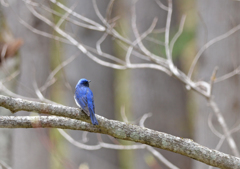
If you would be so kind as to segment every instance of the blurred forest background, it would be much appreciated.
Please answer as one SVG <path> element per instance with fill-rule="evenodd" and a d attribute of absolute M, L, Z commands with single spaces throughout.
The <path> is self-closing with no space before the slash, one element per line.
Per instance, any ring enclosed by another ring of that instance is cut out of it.
<path fill-rule="evenodd" d="M 1 1 L 10 7 L 0 6 L 0 41 L 1 47 L 6 43 L 11 44 L 14 52 L 18 51 L 16 56 L 1 61 L 1 78 L 7 77 L 15 71 L 20 70 L 18 76 L 5 84 L 11 91 L 25 97 L 37 98 L 34 87 L 42 87 L 51 71 L 68 58 L 74 57 L 74 60 L 56 75 L 56 82 L 43 93 L 45 97 L 55 102 L 69 106 L 76 107 L 73 97 L 75 86 L 80 78 L 86 78 L 92 81 L 90 86 L 94 94 L 96 113 L 107 118 L 123 121 L 121 113 L 124 110 L 129 121 L 137 121 L 142 115 L 151 112 L 152 116 L 146 120 L 145 126 L 152 129 L 185 138 L 190 138 L 198 143 L 213 149 L 218 145 L 219 139 L 209 128 L 209 117 L 216 129 L 222 134 L 221 128 L 208 105 L 206 99 L 191 91 L 187 91 L 184 85 L 177 79 L 157 70 L 151 69 L 137 69 L 117 70 L 102 66 L 88 58 L 75 47 L 35 34 L 20 23 L 20 18 L 24 19 L 28 24 L 37 29 L 50 33 L 55 34 L 51 28 L 31 14 L 22 1 L 15 0 Z M 113 169 L 117 168 L 126 169 L 161 169 L 166 167 L 147 150 L 119 150 L 103 149 L 92 151 L 79 149 L 65 140 L 56 129 L 0 129 L 0 160 L 6 163 L 14 169 L 61 169 L 65 168 L 72 169 L 76 168 L 83 169 Z M 227 0 L 185 0 L 179 1 L 173 0 L 173 16 L 171 24 L 171 38 L 177 32 L 182 14 L 186 14 L 186 21 L 183 32 L 173 48 L 173 61 L 182 72 L 187 72 L 194 57 L 198 50 L 210 40 L 228 31 L 240 23 L 240 2 Z M 218 77 L 235 70 L 239 65 L 240 43 L 239 31 L 233 35 L 219 42 L 207 49 L 201 57 L 194 73 L 194 79 L 209 81 L 214 68 L 218 66 Z M 240 124 L 240 106 L 239 77 L 235 76 L 227 80 L 215 84 L 213 94 L 230 129 Z M 139 0 L 136 5 L 137 25 L 139 32 L 144 32 L 151 24 L 154 17 L 158 17 L 157 28 L 165 28 L 167 12 L 160 9 L 155 1 Z M 131 28 L 131 1 L 121 0 L 114 3 L 113 16 L 120 16 L 119 23 L 116 29 L 127 37 L 134 38 Z M 75 26 L 70 26 L 66 24 L 65 28 L 76 39 L 94 48 L 102 33 Z M 163 156 L 179 168 L 189 169 L 191 168 L 198 169 L 209 168 L 204 164 L 174 153 L 157 149 Z M 92 1 L 86 0 L 78 0 L 74 11 L 97 22 L 101 22 L 94 11 Z M 152 53 L 163 55 L 165 48 L 152 40 L 164 40 L 164 34 L 151 33 L 144 43 Z M 102 46 L 102 50 L 120 58 L 125 55 L 125 51 L 111 37 L 107 37 Z M 85 142 L 82 131 L 67 131 L 73 138 L 80 142 Z M 109 0 L 98 0 L 97 3 L 100 11 L 104 16 Z M 93 145 L 97 143 L 96 134 L 88 133 L 86 144 Z M 52 3 L 47 1 L 36 1 L 46 5 L 63 14 L 62 10 Z M 225 140 L 219 150 L 229 154 L 233 154 Z M 70 7 L 77 1 L 69 0 L 60 0 L 66 6 Z M 240 140 L 239 131 L 232 134 L 237 144 Z M 48 17 L 57 22 L 60 18 L 49 13 Z M 0 115 L 7 115 L 11 113 L 1 108 Z M 106 142 L 112 142 L 108 136 L 102 136 Z M 17 115 L 29 115 L 29 112 L 18 112 Z M 120 141 L 121 144 L 134 144 L 126 141 Z M 168 3 L 162 0 L 163 5 Z"/>

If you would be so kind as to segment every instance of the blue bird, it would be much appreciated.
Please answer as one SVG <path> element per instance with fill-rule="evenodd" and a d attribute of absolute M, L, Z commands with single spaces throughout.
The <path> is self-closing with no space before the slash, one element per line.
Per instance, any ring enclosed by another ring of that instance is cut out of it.
<path fill-rule="evenodd" d="M 89 87 L 90 80 L 84 79 L 84 78 L 79 80 L 75 88 L 75 93 L 74 98 L 77 105 L 79 107 L 89 116 L 90 116 L 92 124 L 94 125 L 98 125 L 98 122 L 95 116 L 95 108 L 93 94 Z"/>

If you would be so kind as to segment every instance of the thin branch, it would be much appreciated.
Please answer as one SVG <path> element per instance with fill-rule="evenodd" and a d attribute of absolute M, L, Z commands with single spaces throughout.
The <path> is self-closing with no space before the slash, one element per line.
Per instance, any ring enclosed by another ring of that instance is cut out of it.
<path fill-rule="evenodd" d="M 153 33 L 158 33 L 156 34 L 164 33 L 166 28 L 162 28 L 158 29 L 153 30 L 152 34 Z"/>
<path fill-rule="evenodd" d="M 105 19 L 103 17 L 98 9 L 97 5 L 96 0 L 92 0 L 93 4 L 93 6 L 97 15 L 101 21 L 105 24 L 108 29 L 107 30 L 108 33 L 114 37 L 129 45 L 130 46 L 131 46 L 135 49 L 136 49 L 135 45 L 129 40 L 120 35 L 115 29 L 112 29 L 111 25 L 109 25 Z M 149 57 L 155 62 L 166 67 L 167 67 L 166 61 L 165 59 L 155 55 L 150 52 L 147 53 L 147 54 L 143 52 L 141 48 L 140 51 L 145 54 Z"/>
<path fill-rule="evenodd" d="M 144 114 L 139 122 L 139 124 L 141 127 L 145 127 L 144 124 L 145 120 L 153 115 L 151 114 L 153 113 L 146 113 L 148 114 Z"/>
<path fill-rule="evenodd" d="M 212 74 L 210 81 L 210 86 L 209 93 L 209 97 L 213 96 L 212 95 L 214 82 L 216 78 L 217 70 L 218 72 L 218 67 L 215 67 Z"/>
<path fill-rule="evenodd" d="M 55 36 L 51 34 L 47 33 L 43 31 L 41 31 L 33 27 L 26 22 L 20 18 L 18 18 L 20 23 L 28 29 L 34 33 L 48 38 L 53 39 L 60 42 L 68 44 L 73 44 L 66 39 L 61 37 Z"/>
<path fill-rule="evenodd" d="M 8 82 L 17 77 L 20 73 L 20 72 L 21 71 L 17 70 L 11 74 L 7 77 L 0 80 L 0 82 L 4 83 Z"/>
<path fill-rule="evenodd" d="M 208 117 L 208 125 L 212 133 L 216 135 L 216 136 L 220 138 L 224 137 L 224 135 L 223 135 L 217 131 L 214 127 L 212 123 L 212 119 L 213 113 L 211 112 Z"/>
<path fill-rule="evenodd" d="M 66 6 L 59 2 L 55 0 L 50 0 L 51 2 L 55 4 L 59 7 L 67 12 L 73 16 L 77 17 L 77 18 L 86 22 L 93 25 L 99 29 L 99 31 L 105 31 L 105 27 L 104 27 L 96 22 L 85 17 L 66 7 Z"/>
<path fill-rule="evenodd" d="M 192 63 L 188 73 L 188 77 L 191 78 L 195 67 L 199 59 L 205 50 L 207 49 L 214 44 L 226 38 L 227 38 L 234 33 L 240 30 L 240 24 L 236 26 L 225 33 L 211 40 L 204 45 L 198 52 L 194 58 L 193 62 Z"/>
<path fill-rule="evenodd" d="M 100 31 L 104 31 L 101 29 L 99 29 L 99 27 L 94 26 L 87 24 L 79 22 L 76 20 L 69 18 L 65 18 L 66 21 L 68 21 L 73 24 L 77 26 L 78 26 L 92 30 Z M 37 4 L 45 10 L 57 16 L 62 17 L 62 14 L 56 11 L 49 8 L 48 7 L 41 4 Z M 70 16 L 70 13 L 69 14 Z"/>
<path fill-rule="evenodd" d="M 133 50 L 132 52 L 132 56 L 133 54 L 134 56 L 146 61 L 151 61 L 150 58 L 137 51 Z M 119 40 L 116 41 L 116 42 L 123 50 L 127 52 L 129 48 L 129 46 L 128 46 Z"/>
<path fill-rule="evenodd" d="M 46 11 L 51 13 L 52 14 L 53 14 L 60 17 L 61 18 L 64 16 L 60 13 L 42 4 L 35 2 L 27 0 L 21 0 L 24 2 L 31 5 L 32 6 L 36 7 L 40 7 Z M 70 22 L 76 25 L 77 26 L 83 27 L 89 29 L 99 31 L 103 31 L 101 27 L 99 30 L 99 26 L 95 26 L 79 22 L 76 20 L 69 18 L 65 18 L 65 20 Z M 72 10 L 72 11 L 74 10 L 70 9 L 66 11 L 68 14 L 69 15 L 72 13 L 68 13 Z"/>
<path fill-rule="evenodd" d="M 82 142 L 85 143 L 89 141 L 88 136 L 87 138 L 87 134 L 90 132 L 84 131 L 83 130 L 82 137 Z"/>
<path fill-rule="evenodd" d="M 147 150 L 150 152 L 164 164 L 169 168 L 172 169 L 180 169 L 174 165 L 165 158 L 162 154 L 157 151 L 152 147 L 151 146 L 147 146 Z"/>
<path fill-rule="evenodd" d="M 56 27 L 61 27 L 62 23 L 69 17 L 70 13 L 66 12 L 64 15 L 63 14 L 57 23 L 56 22 Z M 76 7 L 77 3 L 75 3 L 71 8 L 71 10 L 74 10 Z"/>
<path fill-rule="evenodd" d="M 111 149 L 122 150 L 130 150 L 141 149 L 145 149 L 146 147 L 146 145 L 142 144 L 138 145 L 140 144 L 136 145 L 137 144 L 133 145 L 120 145 L 112 144 L 101 142 L 100 141 L 100 145 L 105 148 Z"/>
<path fill-rule="evenodd" d="M 82 52 L 85 54 L 94 61 L 104 66 L 113 68 L 118 69 L 126 69 L 126 67 L 124 66 L 119 65 L 107 62 L 100 59 L 95 56 L 91 53 L 81 44 L 77 41 L 71 36 L 58 27 L 56 27 L 54 23 L 53 23 L 49 20 L 40 14 L 31 6 L 27 5 L 28 8 L 33 15 L 41 20 L 50 26 L 54 28 L 54 30 L 67 39 Z"/>
<path fill-rule="evenodd" d="M 215 146 L 215 150 L 219 150 L 221 147 L 226 138 L 224 135 L 219 141 L 216 147 Z"/>
<path fill-rule="evenodd" d="M 79 148 L 86 150 L 97 150 L 102 148 L 100 144 L 94 145 L 87 145 L 79 142 L 75 140 L 62 129 L 58 129 L 59 133 L 69 142 L 73 145 Z"/>
<path fill-rule="evenodd" d="M 173 63 L 172 62 L 172 58 L 169 46 L 169 41 L 170 27 L 171 23 L 172 11 L 172 0 L 168 0 L 168 8 L 167 13 L 168 11 L 166 22 L 165 37 L 165 45 L 166 53 L 169 64 Z"/>
<path fill-rule="evenodd" d="M 174 36 L 170 43 L 170 51 L 172 54 L 173 48 L 175 43 L 182 33 L 183 31 L 184 24 L 186 19 L 186 15 L 183 15 L 180 22 L 179 30 L 178 31 Z"/>
<path fill-rule="evenodd" d="M 136 42 L 139 42 L 137 43 L 142 52 L 146 55 L 153 61 L 156 63 L 159 63 L 157 64 L 165 66 L 167 65 L 166 61 L 167 60 L 159 56 L 157 56 L 152 53 L 148 50 L 146 48 L 143 44 L 141 40 L 140 35 L 137 28 L 136 21 L 136 14 L 135 3 L 137 2 L 133 2 L 131 11 L 132 13 L 132 18 L 131 25 L 133 30 L 134 36 L 135 34 L 136 39 L 140 39 Z M 150 25 L 150 29 L 152 26 L 156 25 L 157 19 L 158 18 L 154 18 L 154 19 L 151 26 Z"/>
<path fill-rule="evenodd" d="M 78 53 L 74 55 L 73 55 L 66 60 L 64 61 L 53 70 L 49 75 L 43 86 L 41 86 L 39 90 L 42 92 L 45 90 L 55 82 L 54 77 L 59 71 L 73 61 L 78 55 Z"/>
<path fill-rule="evenodd" d="M 158 5 L 159 7 L 166 11 L 168 11 L 168 7 L 164 5 L 161 1 L 162 0 L 155 0 L 155 1 Z"/>
<path fill-rule="evenodd" d="M 232 133 L 236 132 L 240 130 L 240 123 L 239 125 L 230 130 L 230 133 Z"/>
<path fill-rule="evenodd" d="M 5 94 L 10 96 L 13 97 L 22 98 L 23 99 L 37 101 L 41 101 L 38 99 L 27 97 L 20 95 L 17 94 L 8 89 L 4 84 L 3 86 L 3 82 L 0 81 L 0 91 L 5 93 Z"/>
<path fill-rule="evenodd" d="M 121 106 L 121 112 L 120 110 L 121 116 L 122 118 L 125 123 L 128 123 L 128 119 L 125 112 L 125 106 Z"/>
<path fill-rule="evenodd" d="M 67 39 L 52 35 L 34 28 L 30 25 L 25 22 L 25 21 L 20 18 L 19 17 L 19 22 L 32 32 L 37 34 L 48 38 L 53 39 L 60 42 L 72 45 L 74 46 L 74 44 L 73 44 L 69 41 Z M 101 56 L 116 62 L 117 63 L 124 65 L 126 63 L 121 60 L 117 58 L 116 57 L 106 53 L 101 52 L 103 53 L 99 56 Z M 95 49 L 89 46 L 83 45 L 86 49 L 96 54 L 98 54 L 98 51 Z"/>
<path fill-rule="evenodd" d="M 101 45 L 106 38 L 107 38 L 108 34 L 106 33 L 104 33 L 100 39 L 96 42 L 96 48 L 98 52 L 99 55 L 103 55 L 101 54 L 103 53 L 101 49 Z"/>
<path fill-rule="evenodd" d="M 45 98 L 39 89 L 36 81 L 36 77 L 35 80 L 34 79 L 33 84 L 34 90 L 36 94 L 40 101 L 42 101 L 46 103 L 55 104 L 60 104 L 55 102 L 54 102 Z"/>
<path fill-rule="evenodd" d="M 217 78 L 214 80 L 214 83 L 217 83 L 228 79 L 236 75 L 239 75 L 240 73 L 240 65 L 238 68 L 227 74 Z"/>
<path fill-rule="evenodd" d="M 133 43 L 134 47 L 137 43 L 138 44 L 141 50 L 145 53 L 149 53 L 151 55 L 147 49 L 146 49 L 142 43 L 142 39 L 144 39 L 148 34 L 152 32 L 155 27 L 157 22 L 157 18 L 154 18 L 154 19 L 151 25 L 147 31 L 146 31 L 140 36 L 137 29 L 136 24 L 136 18 L 135 16 L 132 22 L 132 26 L 134 30 L 134 32 L 136 39 Z M 131 64 L 130 59 L 131 54 L 133 50 L 133 48 L 131 45 L 128 49 L 126 56 L 126 63 L 129 68 L 151 68 L 156 67 L 153 69 L 158 69 L 164 72 L 169 75 L 171 75 L 171 72 L 167 69 L 164 67 L 160 65 L 150 64 Z M 135 11 L 133 9 L 133 15 L 135 15 Z M 150 57 L 148 58 L 152 59 L 154 58 Z"/>
<path fill-rule="evenodd" d="M 5 3 L 5 0 L 2 0 L 0 1 L 2 6 L 7 7 L 9 7 L 9 5 L 6 1 Z"/>
<path fill-rule="evenodd" d="M 157 151 L 152 147 L 151 146 L 147 146 L 146 149 L 150 152 L 164 164 L 168 167 L 172 169 L 178 169 L 178 167 L 177 167 L 167 160 L 162 154 Z M 144 124 L 145 120 L 153 115 L 151 114 L 153 113 L 146 113 L 148 114 L 144 114 L 139 122 L 139 124 L 141 127 L 145 127 Z"/>
<path fill-rule="evenodd" d="M 151 37 L 146 37 L 145 40 L 152 42 L 158 45 L 165 46 L 165 43 L 161 41 Z"/>
<path fill-rule="evenodd" d="M 231 150 L 235 156 L 239 157 L 239 152 L 236 144 L 231 134 L 223 117 L 218 107 L 215 102 L 211 99 L 209 99 L 209 104 L 212 109 L 217 117 L 218 121 L 220 124 L 223 130 L 224 134 L 231 149 Z"/>
<path fill-rule="evenodd" d="M 147 128 L 142 128 L 142 127 L 113 120 L 109 120 L 101 116 L 95 115 L 100 125 L 96 126 L 89 124 L 90 120 L 88 116 L 77 108 L 68 107 L 59 105 L 54 105 L 24 100 L 17 98 L 13 98 L 5 96 L 0 95 L 0 105 L 14 112 L 21 111 L 34 111 L 40 113 L 49 114 L 64 117 L 56 117 L 48 116 L 43 118 L 38 116 L 37 117 L 11 116 L 0 116 L 0 128 L 18 128 L 49 127 L 89 131 L 98 133 L 107 134 L 119 139 L 127 140 L 136 142 L 146 144 L 153 147 L 159 148 L 181 154 L 205 163 L 210 165 L 222 168 L 240 168 L 240 158 L 235 157 L 222 153 L 218 151 L 207 148 L 196 143 L 189 139 L 185 139 L 149 129 Z M 59 122 L 58 124 L 56 120 Z"/>
<path fill-rule="evenodd" d="M 157 64 L 151 64 L 145 63 L 147 64 L 144 63 L 142 64 L 132 64 L 128 65 L 128 68 L 136 69 L 137 68 L 147 68 L 159 70 L 163 72 L 164 72 L 170 76 L 172 75 L 172 73 L 166 69 L 164 67 Z"/>
<path fill-rule="evenodd" d="M 106 13 L 106 15 L 105 20 L 109 21 L 110 20 L 113 7 L 115 0 L 110 0 L 110 1 L 107 8 Z"/>
<path fill-rule="evenodd" d="M 3 166 L 3 169 L 13 169 L 9 166 L 8 165 L 8 164 L 1 160 L 0 161 L 1 169 Z"/>

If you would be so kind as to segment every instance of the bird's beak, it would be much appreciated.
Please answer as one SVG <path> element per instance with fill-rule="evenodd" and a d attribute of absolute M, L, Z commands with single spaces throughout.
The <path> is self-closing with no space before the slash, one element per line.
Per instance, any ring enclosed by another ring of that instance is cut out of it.
<path fill-rule="evenodd" d="M 91 81 L 92 80 L 88 80 L 89 84 Z"/>

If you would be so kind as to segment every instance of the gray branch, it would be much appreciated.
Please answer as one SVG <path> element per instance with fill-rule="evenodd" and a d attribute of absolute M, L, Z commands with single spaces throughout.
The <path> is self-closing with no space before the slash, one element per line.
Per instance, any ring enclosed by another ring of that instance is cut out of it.
<path fill-rule="evenodd" d="M 0 127 L 5 128 L 26 128 L 39 127 L 60 128 L 78 130 L 82 130 L 110 135 L 116 138 L 146 144 L 151 146 L 181 154 L 197 160 L 207 164 L 213 166 L 225 169 L 240 169 L 240 158 L 235 157 L 218 151 L 207 148 L 196 143 L 191 140 L 173 136 L 172 135 L 156 131 L 146 128 L 113 120 L 110 120 L 96 114 L 97 119 L 99 123 L 99 126 L 94 126 L 90 124 L 90 120 L 88 116 L 83 113 L 80 109 L 60 105 L 56 105 L 48 104 L 16 98 L 9 97 L 0 95 L 0 106 L 4 107 L 8 109 L 14 113 L 15 112 L 24 110 L 25 111 L 34 111 L 39 113 L 53 115 L 63 117 L 12 117 L 10 116 L 0 117 Z"/>
<path fill-rule="evenodd" d="M 66 129 L 79 130 L 92 132 L 97 133 L 101 133 L 101 129 L 99 128 L 97 128 L 90 124 L 89 123 L 74 119 L 66 118 L 67 117 L 48 116 L 0 116 L 0 128 L 59 128 Z"/>

